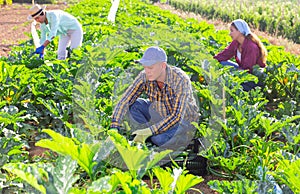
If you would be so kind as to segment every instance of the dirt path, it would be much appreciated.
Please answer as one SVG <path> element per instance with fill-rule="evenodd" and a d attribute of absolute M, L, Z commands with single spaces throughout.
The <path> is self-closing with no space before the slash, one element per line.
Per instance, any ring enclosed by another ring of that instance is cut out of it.
<path fill-rule="evenodd" d="M 29 29 L 29 23 L 26 16 L 27 14 L 26 10 L 27 11 L 29 7 L 27 4 L 27 6 L 19 4 L 16 4 L 12 6 L 7 6 L 1 7 L 0 18 L 0 56 L 7 56 L 8 51 L 10 51 L 10 47 L 17 45 L 20 41 L 28 39 L 28 36 L 24 34 L 26 33 L 24 32 L 30 32 Z"/>
<path fill-rule="evenodd" d="M 0 9 L 0 56 L 7 57 L 9 52 L 13 46 L 19 45 L 18 44 L 22 41 L 31 39 L 30 38 L 30 24 L 31 22 L 27 20 L 28 12 L 28 11 L 31 6 L 31 4 L 15 4 L 7 6 L 2 6 Z M 47 5 L 47 9 L 62 9 L 66 7 L 66 5 L 62 4 L 58 4 L 60 5 Z"/>

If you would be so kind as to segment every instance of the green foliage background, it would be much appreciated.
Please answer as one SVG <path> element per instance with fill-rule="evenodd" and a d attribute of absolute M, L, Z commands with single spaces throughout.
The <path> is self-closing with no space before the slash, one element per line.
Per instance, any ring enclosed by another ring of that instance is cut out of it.
<path fill-rule="evenodd" d="M 248 192 L 273 192 L 274 187 L 297 193 L 299 189 L 294 181 L 299 171 L 299 144 L 300 138 L 299 109 L 299 73 L 300 61 L 299 57 L 286 52 L 280 47 L 271 45 L 267 40 L 263 40 L 268 50 L 268 67 L 261 70 L 256 68 L 254 75 L 221 67 L 211 56 L 223 49 L 231 40 L 227 31 L 216 31 L 213 25 L 191 19 L 186 20 L 145 2 L 130 0 L 120 1 L 115 24 L 107 21 L 111 1 L 85 0 L 65 10 L 78 18 L 82 24 L 85 33 L 82 47 L 73 51 L 71 58 L 64 61 L 56 61 L 57 38 L 47 48 L 45 60 L 37 59 L 37 56 L 28 57 L 34 50 L 33 41 L 25 42 L 12 50 L 9 57 L 0 59 L 0 130 L 0 166 L 1 170 L 0 181 L 1 188 L 24 191 L 36 191 L 47 192 L 60 190 L 72 193 L 86 193 L 114 191 L 137 192 L 161 192 L 167 190 L 184 191 L 193 186 L 184 184 L 184 179 L 196 184 L 203 180 L 198 177 L 189 176 L 187 172 L 174 169 L 156 170 L 146 169 L 157 177 L 169 177 L 161 189 L 153 185 L 152 190 L 141 179 L 143 172 L 135 168 L 123 173 L 97 157 L 106 154 L 105 149 L 101 149 L 102 141 L 110 137 L 115 140 L 113 144 L 121 150 L 126 150 L 140 156 L 140 160 L 134 161 L 123 159 L 125 163 L 144 165 L 143 159 L 149 152 L 130 144 L 125 136 L 107 133 L 113 106 L 117 97 L 113 86 L 121 77 L 123 73 L 139 67 L 134 61 L 142 56 L 144 50 L 151 44 L 158 44 L 167 51 L 170 64 L 181 67 L 189 74 L 198 97 L 201 116 L 201 121 L 196 124 L 198 131 L 197 137 L 208 140 L 208 147 L 197 154 L 207 157 L 209 172 L 227 178 L 228 181 L 213 181 L 209 183 L 212 189 L 221 192 L 243 191 Z M 31 158 L 28 154 L 28 150 L 37 141 L 39 145 L 51 149 L 48 158 Z M 241 83 L 250 80 L 263 81 L 266 86 L 247 93 L 242 90 Z M 68 179 L 67 189 L 62 186 L 60 182 L 73 175 L 73 179 Z M 178 177 L 178 185 L 172 188 L 169 183 L 174 181 L 174 177 Z M 58 173 L 65 168 L 69 169 L 67 177 Z M 215 105 L 219 105 L 223 108 L 215 112 Z M 66 143 L 60 147 L 56 146 L 58 142 Z M 285 171 L 291 166 L 296 171 Z M 217 128 L 218 134 L 212 132 Z M 160 30 L 165 33 L 159 34 Z"/>
<path fill-rule="evenodd" d="M 275 36 L 282 36 L 291 40 L 299 44 L 300 42 L 300 24 L 299 1 L 290 0 L 288 1 L 266 0 L 250 1 L 246 0 L 232 0 L 228 1 L 220 0 L 208 1 L 189 0 L 191 1 L 179 0 L 170 0 L 169 4 L 176 8 L 187 11 L 196 13 L 206 17 L 210 19 L 220 19 L 225 22 L 229 23 L 236 19 L 240 18 L 245 20 L 251 27 L 267 32 Z"/>

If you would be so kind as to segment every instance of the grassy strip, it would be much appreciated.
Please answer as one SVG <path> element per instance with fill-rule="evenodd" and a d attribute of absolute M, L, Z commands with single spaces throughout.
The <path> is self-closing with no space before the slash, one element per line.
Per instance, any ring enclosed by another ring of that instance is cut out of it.
<path fill-rule="evenodd" d="M 246 21 L 254 28 L 264 31 L 276 36 L 282 36 L 291 40 L 299 44 L 300 42 L 300 27 L 299 2 L 294 2 L 278 1 L 270 0 L 266 3 L 265 1 L 256 1 L 255 3 L 252 1 L 239 1 L 233 0 L 229 1 L 219 0 L 211 1 L 205 0 L 201 1 L 195 0 L 190 1 L 180 0 L 170 0 L 169 4 L 178 9 L 191 12 L 202 15 L 210 19 L 220 19 L 225 22 L 230 22 L 238 18 L 244 19 Z"/>

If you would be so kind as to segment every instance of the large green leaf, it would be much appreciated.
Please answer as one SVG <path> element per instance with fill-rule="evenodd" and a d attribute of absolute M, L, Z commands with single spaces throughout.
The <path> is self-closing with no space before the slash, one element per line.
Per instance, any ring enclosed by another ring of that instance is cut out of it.
<path fill-rule="evenodd" d="M 56 189 L 58 194 L 64 194 L 68 193 L 72 186 L 79 178 L 79 176 L 78 175 L 74 175 L 75 172 L 77 167 L 77 162 L 74 160 L 69 156 L 67 157 L 59 157 L 56 163 L 55 168 L 52 169 L 53 181 L 53 185 Z"/>
<path fill-rule="evenodd" d="M 279 177 L 283 182 L 284 183 L 289 186 L 290 189 L 295 193 L 300 193 L 299 174 L 300 176 L 300 159 L 297 159 L 297 160 L 290 162 L 292 161 L 284 160 L 280 161 L 279 165 L 280 164 L 278 169 L 276 170 L 280 173 L 278 175 Z"/>
<path fill-rule="evenodd" d="M 94 180 L 92 184 L 88 189 L 88 193 L 109 193 L 113 188 L 111 184 L 110 184 L 112 177 L 113 176 L 104 176 L 106 177 L 101 177 L 101 178 L 95 181 Z"/>
<path fill-rule="evenodd" d="M 77 167 L 77 163 L 69 157 L 59 157 L 54 165 L 50 164 L 37 163 L 33 164 L 13 163 L 6 164 L 3 168 L 8 171 L 9 171 L 28 183 L 32 186 L 39 191 L 43 193 L 53 193 L 64 194 L 69 192 L 72 187 L 73 183 L 79 179 L 79 176 L 74 176 L 74 173 Z"/>
<path fill-rule="evenodd" d="M 134 174 L 131 174 L 135 177 L 136 172 L 140 169 L 143 168 L 145 168 L 146 163 L 145 159 L 149 156 L 150 152 L 144 150 L 138 149 L 135 147 L 125 147 L 119 144 L 115 144 L 116 147 L 123 159 L 128 169 Z M 128 157 L 129 156 L 131 157 Z"/>
<path fill-rule="evenodd" d="M 134 177 L 137 175 L 142 178 L 144 174 L 168 154 L 172 152 L 172 150 L 165 150 L 161 152 L 156 152 L 152 150 L 139 148 L 136 146 L 131 146 L 125 138 L 116 132 L 112 132 L 110 131 L 109 133 L 112 140 L 117 149 L 121 156 L 127 167 Z"/>
<path fill-rule="evenodd" d="M 92 179 L 94 178 L 93 169 L 93 167 L 96 163 L 93 159 L 95 155 L 99 149 L 101 145 L 101 143 L 99 142 L 94 144 L 90 144 L 80 143 L 74 139 L 67 137 L 65 137 L 60 134 L 55 132 L 55 131 L 48 129 L 44 129 L 43 131 L 52 137 L 52 140 L 48 139 L 43 139 L 37 142 L 36 145 L 42 147 L 50 149 L 53 151 L 63 155 L 68 155 L 72 157 L 72 159 L 76 160 L 79 165 L 85 170 Z"/>
<path fill-rule="evenodd" d="M 18 177 L 30 184 L 32 186 L 39 191 L 44 194 L 46 194 L 46 189 L 43 185 L 39 184 L 39 181 L 38 181 L 42 176 L 44 179 L 48 179 L 48 177 L 47 172 L 43 169 L 38 169 L 38 168 L 37 164 L 32 164 L 14 163 L 9 163 L 5 165 L 2 168 L 14 174 Z"/>
<path fill-rule="evenodd" d="M 187 174 L 187 171 L 184 171 L 179 177 L 176 183 L 175 192 L 176 193 L 181 194 L 181 193 L 183 194 L 188 190 L 194 186 L 202 182 L 204 179 L 201 177 L 190 174 Z"/>
<path fill-rule="evenodd" d="M 174 180 L 174 179 L 170 171 L 170 169 L 166 170 L 163 169 L 159 167 L 156 167 L 152 170 L 159 181 L 161 189 L 162 189 L 163 193 L 170 193 L 168 192 L 172 190 L 172 189 L 171 185 Z"/>

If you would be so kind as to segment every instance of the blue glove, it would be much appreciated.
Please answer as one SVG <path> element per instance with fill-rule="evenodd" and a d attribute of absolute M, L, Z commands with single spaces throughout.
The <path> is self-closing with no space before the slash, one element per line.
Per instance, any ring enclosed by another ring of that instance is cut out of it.
<path fill-rule="evenodd" d="M 42 53 L 43 55 L 45 46 L 43 45 L 37 48 L 36 49 L 35 53 L 38 54 L 40 54 L 40 57 Z"/>

